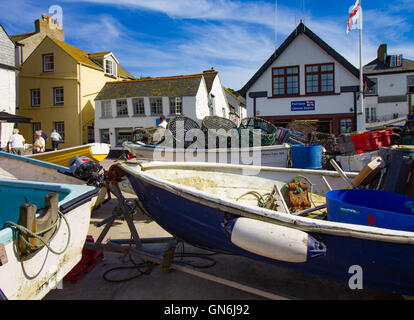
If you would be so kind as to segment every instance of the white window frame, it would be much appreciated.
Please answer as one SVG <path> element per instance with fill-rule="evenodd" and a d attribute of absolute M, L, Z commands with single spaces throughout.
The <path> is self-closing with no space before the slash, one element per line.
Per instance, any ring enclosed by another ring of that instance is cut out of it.
<path fill-rule="evenodd" d="M 53 53 L 49 54 L 44 54 L 43 57 L 43 72 L 54 72 L 54 57 Z M 51 58 L 48 62 L 47 59 L 51 57 Z"/>
<path fill-rule="evenodd" d="M 371 106 L 369 106 L 365 108 L 366 117 L 365 118 L 366 123 L 372 123 L 377 121 L 377 107 Z M 375 110 L 375 112 L 372 111 Z M 374 113 L 374 117 L 373 115 Z"/>
<path fill-rule="evenodd" d="M 152 97 L 154 98 L 150 98 L 150 107 L 151 115 L 162 115 L 163 113 L 163 99 L 160 97 Z"/>
<path fill-rule="evenodd" d="M 40 107 L 40 89 L 31 89 L 31 107 Z M 33 94 L 38 93 L 38 95 L 36 96 Z"/>
<path fill-rule="evenodd" d="M 106 100 L 108 101 L 102 101 L 101 104 L 101 118 L 112 118 L 112 104 L 110 100 Z"/>
<path fill-rule="evenodd" d="M 55 128 L 56 130 L 60 135 L 62 139 L 61 140 L 62 143 L 66 142 L 65 141 L 65 126 L 63 121 L 59 122 L 55 122 Z"/>
<path fill-rule="evenodd" d="M 100 139 L 100 143 L 105 143 L 110 144 L 110 130 L 106 128 L 104 129 L 100 129 L 99 132 Z M 103 139 L 104 135 L 105 137 L 107 134 L 108 139 L 106 142 L 106 139 Z"/>
<path fill-rule="evenodd" d="M 145 116 L 145 106 L 144 99 L 142 98 L 134 98 L 133 100 L 132 98 L 133 111 L 134 115 L 139 116 Z"/>
<path fill-rule="evenodd" d="M 53 88 L 53 95 L 54 105 L 56 106 L 60 106 L 64 105 L 64 87 L 57 87 Z"/>
<path fill-rule="evenodd" d="M 104 62 L 104 66 L 105 74 L 111 75 L 112 76 L 116 76 L 117 74 L 117 66 L 115 62 L 111 60 L 107 59 L 105 59 Z"/>
<path fill-rule="evenodd" d="M 117 117 L 128 117 L 128 104 L 126 99 L 118 99 L 120 100 L 116 100 L 116 107 Z"/>
<path fill-rule="evenodd" d="M 170 114 L 173 115 L 178 115 L 182 114 L 183 110 L 183 108 L 182 97 L 173 97 L 171 98 L 170 99 Z"/>
<path fill-rule="evenodd" d="M 368 89 L 365 93 L 365 96 L 377 96 L 378 94 L 378 78 L 370 78 L 368 79 L 376 83 L 375 84 L 368 92 Z"/>

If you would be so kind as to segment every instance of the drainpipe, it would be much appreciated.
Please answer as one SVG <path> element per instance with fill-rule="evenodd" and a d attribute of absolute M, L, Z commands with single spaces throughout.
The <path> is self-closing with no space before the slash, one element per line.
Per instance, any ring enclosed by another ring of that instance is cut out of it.
<path fill-rule="evenodd" d="M 81 87 L 81 63 L 78 63 L 78 79 L 77 81 L 79 90 L 78 107 L 79 116 L 80 128 L 80 145 L 82 145 L 83 136 L 82 131 L 83 130 L 82 125 L 82 111 L 81 104 L 82 100 Z"/>

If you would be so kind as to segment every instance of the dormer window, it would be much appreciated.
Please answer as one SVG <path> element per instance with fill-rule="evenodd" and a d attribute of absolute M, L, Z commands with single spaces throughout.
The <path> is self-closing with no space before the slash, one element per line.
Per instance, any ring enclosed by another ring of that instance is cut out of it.
<path fill-rule="evenodd" d="M 116 63 L 114 61 L 107 59 L 104 60 L 105 68 L 105 74 L 112 76 L 116 76 L 117 75 L 116 70 Z"/>

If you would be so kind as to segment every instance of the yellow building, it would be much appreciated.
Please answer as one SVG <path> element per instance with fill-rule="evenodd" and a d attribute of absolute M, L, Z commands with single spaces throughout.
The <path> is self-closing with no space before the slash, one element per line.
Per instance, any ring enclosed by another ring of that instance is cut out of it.
<path fill-rule="evenodd" d="M 32 119 L 32 123 L 19 125 L 20 131 L 29 143 L 33 142 L 34 131 L 41 129 L 49 136 L 52 129 L 56 129 L 64 139 L 64 143 L 60 144 L 58 148 L 66 148 L 94 141 L 93 133 L 95 104 L 94 99 L 107 81 L 117 81 L 136 78 L 122 68 L 112 52 L 89 53 L 59 40 L 51 38 L 47 35 L 25 60 L 21 67 L 18 79 L 18 114 Z M 49 138 L 46 147 L 51 149 L 51 143 Z"/>

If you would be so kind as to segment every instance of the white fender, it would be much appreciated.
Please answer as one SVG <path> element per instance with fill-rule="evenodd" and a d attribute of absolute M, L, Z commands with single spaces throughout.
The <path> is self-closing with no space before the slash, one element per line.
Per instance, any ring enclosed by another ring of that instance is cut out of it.
<path fill-rule="evenodd" d="M 324 244 L 319 242 L 305 232 L 299 230 L 278 225 L 248 218 L 237 218 L 234 223 L 231 235 L 231 242 L 237 246 L 245 250 L 268 258 L 287 262 L 298 263 L 306 262 L 310 256 L 310 253 L 316 253 L 315 257 L 326 253 L 326 248 Z"/>

